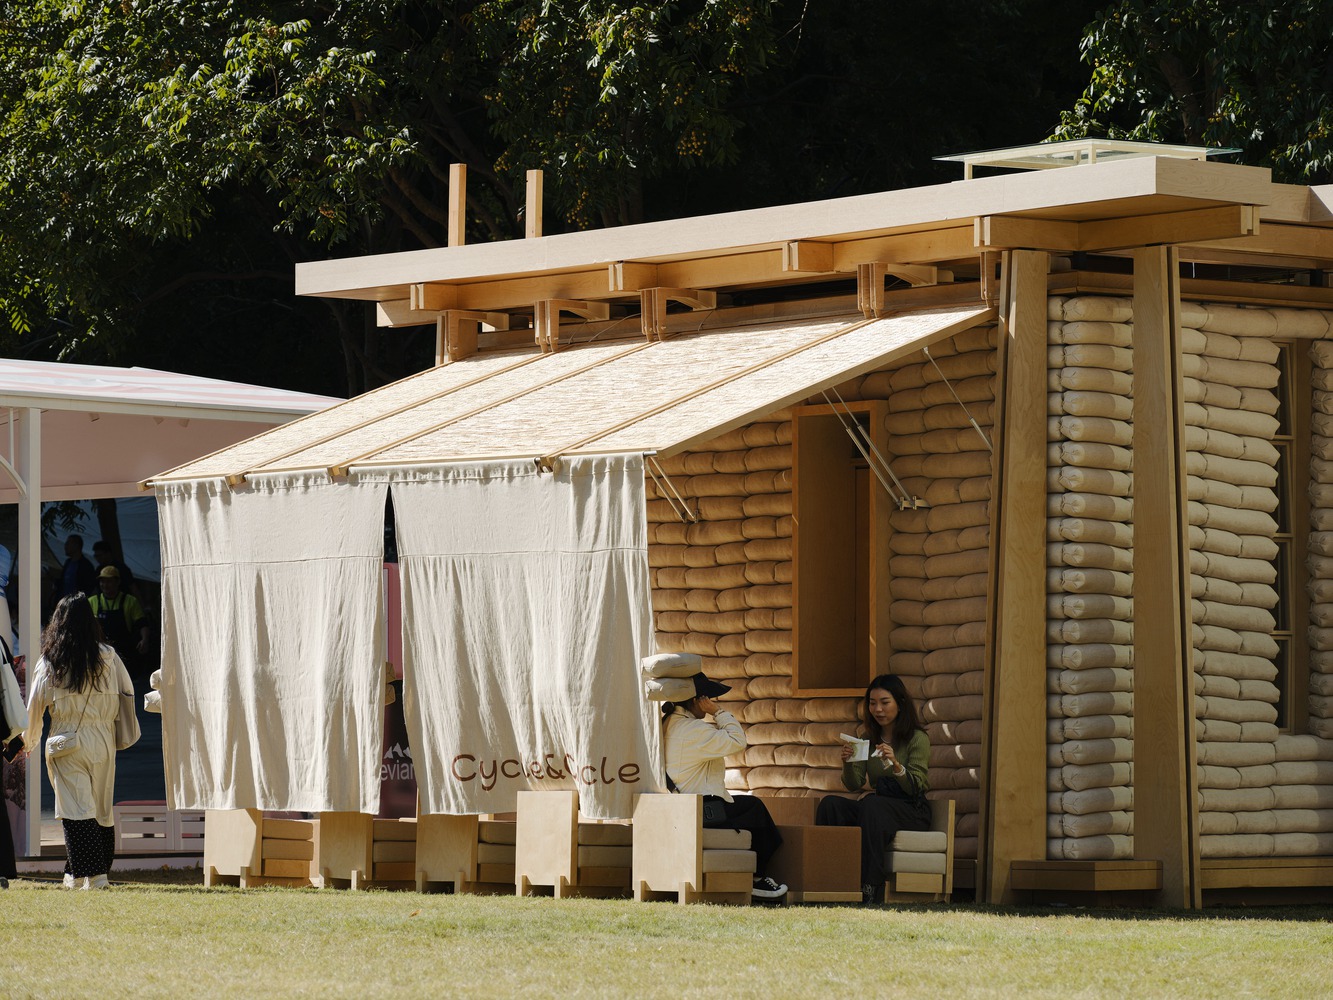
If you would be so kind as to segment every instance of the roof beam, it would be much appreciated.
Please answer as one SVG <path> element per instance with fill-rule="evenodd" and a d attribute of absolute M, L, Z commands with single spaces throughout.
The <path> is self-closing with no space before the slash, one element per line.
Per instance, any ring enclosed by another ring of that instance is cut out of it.
<path fill-rule="evenodd" d="M 1207 209 L 1081 222 L 1060 221 L 1002 215 L 977 217 L 974 224 L 975 248 L 988 251 L 1030 248 L 1060 252 L 1096 252 L 1155 245 L 1195 244 L 1202 241 L 1251 236 L 1259 231 L 1259 210 L 1252 205 L 1228 205 Z"/>

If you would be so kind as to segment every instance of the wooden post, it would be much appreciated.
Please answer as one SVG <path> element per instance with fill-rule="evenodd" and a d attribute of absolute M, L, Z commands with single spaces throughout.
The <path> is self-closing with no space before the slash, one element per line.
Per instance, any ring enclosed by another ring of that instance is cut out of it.
<path fill-rule="evenodd" d="M 543 172 L 539 169 L 526 171 L 525 238 L 539 238 L 542 234 L 543 198 Z"/>
<path fill-rule="evenodd" d="M 463 246 L 465 242 L 466 211 L 466 165 L 462 163 L 450 164 L 449 182 L 448 243 L 450 247 Z"/>
<path fill-rule="evenodd" d="M 988 903 L 1011 902 L 1010 862 L 1046 857 L 1046 379 L 1046 315 L 1048 254 L 1014 250 L 1010 255 L 1004 346 L 1003 422 L 997 484 L 999 500 L 998 535 L 990 541 L 998 556 L 993 617 L 995 658 L 989 687 L 991 702 L 987 804 L 989 813 L 983 881 L 979 888 Z"/>
<path fill-rule="evenodd" d="M 19 479 L 26 488 L 27 496 L 20 497 L 17 575 L 19 602 L 18 635 L 27 660 L 25 692 L 31 682 L 39 655 L 41 627 L 41 507 L 43 499 L 42 476 L 41 408 L 10 409 L 10 419 L 16 423 L 15 447 L 18 454 L 11 456 Z M 42 765 L 42 753 L 36 749 L 26 757 L 25 779 L 26 824 L 15 847 L 24 854 L 35 857 L 41 854 L 40 769 Z"/>
<path fill-rule="evenodd" d="M 1132 357 L 1134 376 L 1132 466 L 1134 489 L 1134 858 L 1162 861 L 1162 884 L 1156 902 L 1166 906 L 1199 907 L 1197 813 L 1194 803 L 1195 750 L 1189 581 L 1182 430 L 1183 418 L 1180 360 L 1178 252 L 1174 248 L 1153 247 L 1134 250 Z"/>

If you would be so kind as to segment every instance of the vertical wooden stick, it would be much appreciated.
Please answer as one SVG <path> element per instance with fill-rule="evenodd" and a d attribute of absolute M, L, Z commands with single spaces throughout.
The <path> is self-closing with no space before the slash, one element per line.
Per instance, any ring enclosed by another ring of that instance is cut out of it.
<path fill-rule="evenodd" d="M 543 173 L 541 169 L 527 170 L 526 180 L 525 238 L 539 238 L 542 234 L 543 198 Z"/>
<path fill-rule="evenodd" d="M 448 245 L 452 247 L 465 245 L 466 174 L 466 164 L 455 163 L 450 166 L 448 231 Z"/>

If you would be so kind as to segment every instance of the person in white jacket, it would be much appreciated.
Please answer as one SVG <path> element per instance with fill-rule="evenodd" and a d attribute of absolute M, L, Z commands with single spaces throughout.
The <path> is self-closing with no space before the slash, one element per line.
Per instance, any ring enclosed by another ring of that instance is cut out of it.
<path fill-rule="evenodd" d="M 28 726 L 24 734 L 24 747 L 31 750 L 41 742 L 44 714 L 52 716 L 45 761 L 55 796 L 55 816 L 62 820 L 67 856 L 64 884 L 68 888 L 100 889 L 108 886 L 107 876 L 113 860 L 115 839 L 113 809 L 115 762 L 114 726 L 122 694 L 133 695 L 133 686 L 123 663 L 111 647 L 100 642 L 100 629 L 86 597 L 81 593 L 61 599 L 42 637 L 41 656 L 33 670 L 28 693 Z M 77 732 L 77 748 L 58 756 L 51 756 L 53 740 Z"/>
<path fill-rule="evenodd" d="M 733 796 L 725 786 L 725 757 L 745 749 L 748 740 L 735 717 L 713 699 L 731 689 L 698 673 L 692 677 L 695 695 L 689 701 L 663 703 L 663 732 L 668 788 L 674 792 L 703 795 L 705 799 L 705 826 L 749 830 L 757 861 L 752 896 L 759 899 L 780 899 L 788 888 L 766 875 L 767 864 L 783 841 L 762 799 L 746 795 Z"/>

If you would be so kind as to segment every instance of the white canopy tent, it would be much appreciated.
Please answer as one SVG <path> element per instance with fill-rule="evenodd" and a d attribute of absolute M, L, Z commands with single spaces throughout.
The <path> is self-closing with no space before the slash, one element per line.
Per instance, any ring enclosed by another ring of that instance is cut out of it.
<path fill-rule="evenodd" d="M 140 492 L 140 483 L 159 472 L 340 401 L 334 398 L 139 368 L 121 368 L 0 359 L 0 503 L 19 504 L 19 537 L 16 579 L 20 606 L 18 632 L 26 649 L 33 650 L 40 627 L 40 582 L 41 504 L 46 501 L 134 496 Z M 27 773 L 27 802 L 38 802 L 38 757 L 32 756 Z M 28 810 L 27 845 L 39 844 L 40 810 Z"/>

